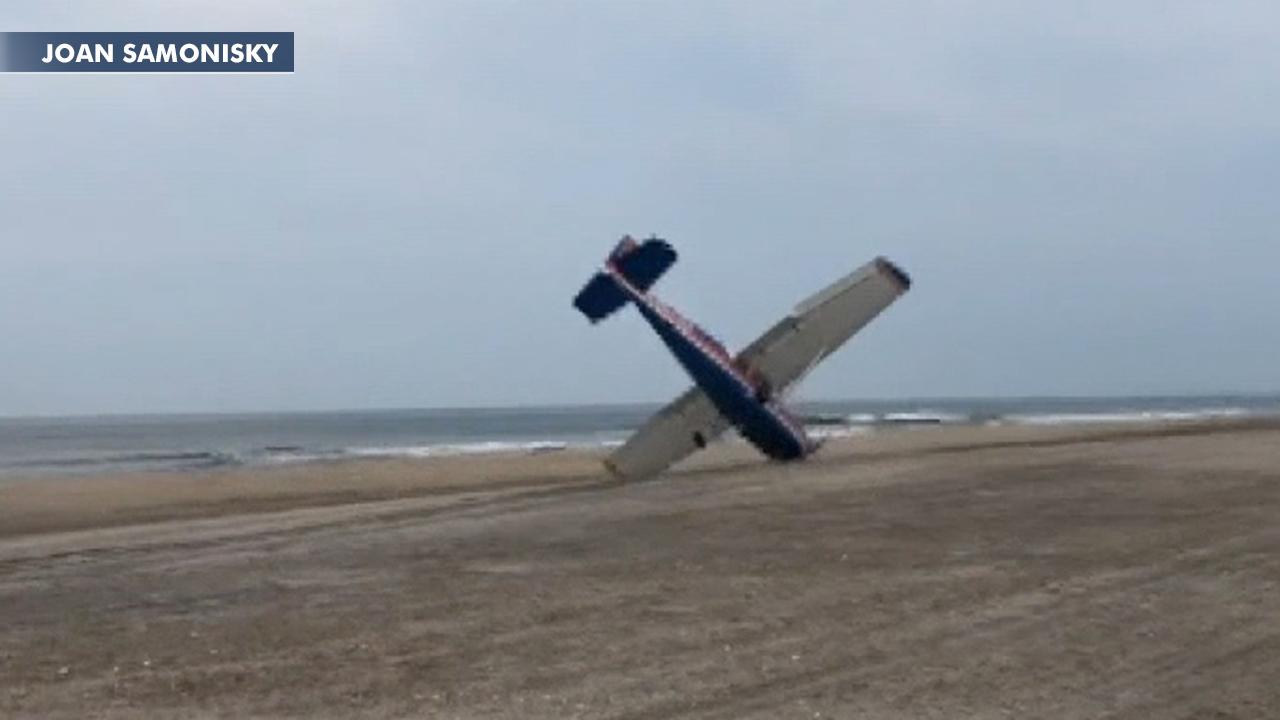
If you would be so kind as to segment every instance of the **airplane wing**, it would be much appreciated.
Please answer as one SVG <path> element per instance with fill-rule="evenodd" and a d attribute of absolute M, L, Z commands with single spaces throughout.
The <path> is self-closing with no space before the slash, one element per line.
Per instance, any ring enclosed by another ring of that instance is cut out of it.
<path fill-rule="evenodd" d="M 910 280 L 901 270 L 883 258 L 877 258 L 801 303 L 787 316 L 741 352 L 735 359 L 741 366 L 764 377 L 776 393 L 781 393 L 839 347 L 909 288 Z M 655 475 L 698 450 L 731 426 L 700 388 L 693 387 L 655 414 L 626 443 L 607 458 L 604 464 L 616 475 L 623 478 L 640 478 Z"/>
<path fill-rule="evenodd" d="M 884 258 L 877 258 L 799 304 L 794 310 L 741 352 L 736 359 L 741 366 L 764 377 L 776 393 L 784 392 L 879 314 L 910 287 L 910 279 L 905 273 Z"/>
<path fill-rule="evenodd" d="M 731 425 L 718 411 L 702 390 L 694 386 L 655 414 L 619 448 L 606 459 L 605 466 L 618 477 L 635 479 L 655 475 L 701 448 L 728 429 Z"/>

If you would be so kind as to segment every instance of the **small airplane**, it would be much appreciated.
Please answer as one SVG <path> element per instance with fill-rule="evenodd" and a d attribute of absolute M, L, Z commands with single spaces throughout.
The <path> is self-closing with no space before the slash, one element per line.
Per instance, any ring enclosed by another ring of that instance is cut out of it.
<path fill-rule="evenodd" d="M 700 449 L 731 427 L 765 455 L 779 461 L 799 460 L 813 453 L 821 444 L 808 436 L 802 423 L 784 405 L 781 397 L 811 370 L 910 288 L 910 279 L 901 269 L 880 256 L 799 304 L 793 311 L 734 357 L 714 337 L 651 294 L 648 289 L 676 262 L 677 254 L 670 244 L 656 236 L 640 243 L 625 235 L 608 256 L 602 269 L 592 277 L 572 302 L 593 324 L 632 302 L 696 384 L 656 414 L 604 461 L 608 471 L 623 479 L 640 479 L 657 474 Z"/>

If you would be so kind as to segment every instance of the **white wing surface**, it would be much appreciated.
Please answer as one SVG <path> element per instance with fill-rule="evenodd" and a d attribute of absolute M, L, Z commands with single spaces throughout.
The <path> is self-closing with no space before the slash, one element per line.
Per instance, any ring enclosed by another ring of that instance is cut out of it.
<path fill-rule="evenodd" d="M 606 459 L 605 466 L 618 477 L 634 479 L 655 475 L 701 448 L 728 429 L 730 424 L 717 410 L 701 389 L 695 386 L 684 393 L 653 416 L 619 448 Z"/>
<path fill-rule="evenodd" d="M 736 356 L 739 364 L 750 371 L 762 375 L 769 383 L 775 393 L 782 393 L 867 324 L 909 288 L 910 280 L 901 270 L 883 258 L 877 258 L 799 304 L 794 310 Z"/>

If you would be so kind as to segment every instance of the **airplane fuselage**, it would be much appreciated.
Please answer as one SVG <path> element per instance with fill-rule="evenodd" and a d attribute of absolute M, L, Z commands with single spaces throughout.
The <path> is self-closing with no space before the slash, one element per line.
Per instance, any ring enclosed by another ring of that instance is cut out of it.
<path fill-rule="evenodd" d="M 615 267 L 607 266 L 606 271 L 613 277 L 693 380 L 703 391 L 721 414 L 735 426 L 741 435 L 769 457 L 779 460 L 793 460 L 802 458 L 814 450 L 816 445 L 806 434 L 802 425 L 758 382 L 752 382 L 720 344 L 694 324 L 650 294 L 637 289 Z M 698 445 L 703 445 L 706 439 L 694 437 Z"/>

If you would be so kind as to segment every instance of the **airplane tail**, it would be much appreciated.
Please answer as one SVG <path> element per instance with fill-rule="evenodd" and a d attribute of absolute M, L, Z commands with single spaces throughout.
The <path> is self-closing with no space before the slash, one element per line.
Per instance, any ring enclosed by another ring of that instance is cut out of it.
<path fill-rule="evenodd" d="M 606 260 L 606 267 L 624 278 L 632 286 L 641 292 L 647 291 L 674 263 L 677 257 L 675 250 L 665 241 L 654 237 L 639 244 L 627 235 L 615 247 Z M 610 272 L 603 271 L 595 274 L 574 299 L 573 305 L 593 323 L 600 321 L 625 305 L 628 299 L 627 294 Z"/>

